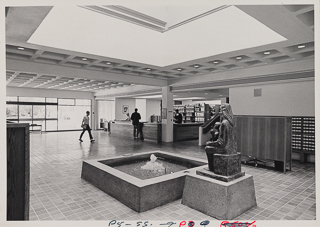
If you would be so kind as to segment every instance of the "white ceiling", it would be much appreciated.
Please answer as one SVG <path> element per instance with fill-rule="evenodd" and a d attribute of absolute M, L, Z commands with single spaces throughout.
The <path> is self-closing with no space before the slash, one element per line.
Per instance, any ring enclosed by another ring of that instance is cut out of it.
<path fill-rule="evenodd" d="M 246 69 L 256 72 L 263 71 L 264 75 L 281 65 L 293 62 L 297 68 L 307 60 L 314 60 L 314 5 L 240 5 L 221 8 L 217 11 L 194 18 L 169 30 L 154 30 L 154 23 L 159 23 L 156 27 L 161 27 L 161 21 L 157 21 L 153 18 L 157 16 L 148 8 L 144 11 L 133 7 L 134 13 L 128 10 L 129 4 L 125 8 L 108 6 L 108 16 L 79 7 L 75 7 L 87 16 L 82 18 L 65 6 L 64 13 L 69 15 L 60 14 L 62 21 L 56 21 L 46 28 L 54 8 L 45 6 L 31 7 L 10 7 L 6 19 L 6 33 L 7 87 L 13 87 L 42 88 L 56 90 L 70 90 L 96 92 L 96 94 L 111 94 L 118 90 L 128 88 L 132 89 L 138 85 L 152 86 L 148 90 L 168 85 L 173 87 L 174 92 L 178 92 L 182 84 L 186 83 L 192 79 L 194 85 L 200 90 L 202 85 L 196 86 L 199 82 L 213 85 L 202 87 L 212 93 L 219 88 L 214 83 L 217 78 L 221 78 L 225 75 L 242 75 Z M 151 62 L 160 60 L 162 67 L 141 61 L 146 55 Z M 134 42 L 132 37 L 138 37 L 143 35 L 150 34 L 142 43 Z M 96 27 L 101 28 L 101 23 L 111 22 L 112 26 L 97 32 Z M 108 31 L 112 34 L 111 41 L 107 42 L 94 38 L 107 37 Z M 63 30 L 65 24 L 74 25 L 76 29 Z M 246 83 L 252 82 L 251 77 L 262 75 L 247 75 Z M 262 30 L 251 29 L 251 23 L 258 25 Z M 223 30 L 211 31 L 223 24 Z M 208 75 L 209 81 L 199 80 Z M 190 86 L 183 86 L 190 91 L 194 88 Z M 91 36 L 79 35 L 83 31 Z M 135 57 L 130 55 L 133 49 L 136 53 Z M 239 17 L 234 17 L 234 12 L 239 12 Z M 228 89 L 228 83 L 224 83 L 224 88 Z M 164 35 L 172 38 L 161 39 Z M 180 5 L 182 11 L 187 7 Z M 145 13 L 152 16 L 145 18 Z M 131 94 L 138 94 L 137 89 Z M 163 15 L 163 7 L 159 12 Z M 129 19 L 122 15 L 130 15 Z M 141 11 L 142 16 L 135 11 Z M 229 16 L 223 13 L 229 11 Z M 169 40 L 164 46 L 164 40 Z M 203 12 L 199 9 L 196 14 Z M 140 18 L 139 22 L 133 18 Z M 304 48 L 297 48 L 303 44 Z M 96 52 L 101 54 L 94 54 L 89 52 Z M 24 50 L 17 49 L 22 46 Z M 237 24 L 237 28 L 231 26 Z M 243 18 L 248 19 L 245 23 Z M 288 67 L 288 72 L 292 69 Z M 225 95 L 224 90 L 221 94 Z"/>

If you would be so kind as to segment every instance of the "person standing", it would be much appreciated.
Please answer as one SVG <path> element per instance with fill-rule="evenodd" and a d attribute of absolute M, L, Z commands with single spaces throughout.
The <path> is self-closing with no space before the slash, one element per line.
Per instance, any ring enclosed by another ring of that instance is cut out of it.
<path fill-rule="evenodd" d="M 133 133 L 134 139 L 138 138 L 139 134 L 139 121 L 141 118 L 140 114 L 137 112 L 138 110 L 139 109 L 135 108 L 135 112 L 132 113 L 131 118 L 133 126 Z"/>
<path fill-rule="evenodd" d="M 89 125 L 90 119 L 89 117 L 90 113 L 88 110 L 86 113 L 86 116 L 83 117 L 82 125 L 80 126 L 84 129 L 83 130 L 81 134 L 79 140 L 81 142 L 83 142 L 82 137 L 86 130 L 88 131 L 90 139 L 91 142 L 96 141 L 93 138 L 92 134 L 91 133 L 91 129 Z"/>
<path fill-rule="evenodd" d="M 180 114 L 178 109 L 175 110 L 176 112 L 174 116 L 174 122 L 180 124 L 182 123 L 182 117 L 181 112 Z"/>

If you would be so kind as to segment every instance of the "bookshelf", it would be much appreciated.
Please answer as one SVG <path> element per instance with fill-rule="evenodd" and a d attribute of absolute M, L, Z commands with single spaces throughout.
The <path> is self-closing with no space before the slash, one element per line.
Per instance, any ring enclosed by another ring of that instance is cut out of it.
<path fill-rule="evenodd" d="M 175 111 L 177 108 L 182 115 L 183 117 L 183 123 L 188 123 L 192 122 L 199 123 L 206 122 L 210 117 L 210 110 L 209 112 L 210 107 L 208 104 L 202 103 L 197 103 L 199 104 L 180 105 L 174 105 L 173 108 L 173 114 L 175 114 Z"/>

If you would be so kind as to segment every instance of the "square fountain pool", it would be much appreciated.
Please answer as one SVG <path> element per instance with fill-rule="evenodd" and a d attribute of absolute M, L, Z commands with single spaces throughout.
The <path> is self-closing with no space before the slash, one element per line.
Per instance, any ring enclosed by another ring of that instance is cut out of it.
<path fill-rule="evenodd" d="M 147 152 L 134 154 L 128 154 L 116 157 L 83 161 L 81 177 L 137 212 L 143 212 L 148 210 L 182 198 L 186 174 L 191 173 L 195 174 L 196 170 L 203 168 L 207 164 L 206 160 L 160 151 Z M 164 167 L 158 171 L 146 170 L 140 168 L 145 165 L 150 159 L 151 154 L 154 154 L 157 158 L 156 162 L 160 163 Z"/>

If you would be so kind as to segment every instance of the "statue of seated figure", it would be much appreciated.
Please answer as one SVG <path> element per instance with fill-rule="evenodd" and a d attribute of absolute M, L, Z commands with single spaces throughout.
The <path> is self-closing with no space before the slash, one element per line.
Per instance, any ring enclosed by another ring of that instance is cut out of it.
<path fill-rule="evenodd" d="M 233 121 L 233 115 L 231 107 L 229 104 L 226 103 L 221 105 L 219 110 L 220 118 L 221 122 L 213 127 L 212 132 L 212 140 L 208 141 L 205 148 L 208 160 L 209 170 L 213 171 L 214 167 L 214 159 L 213 161 L 214 154 L 237 154 L 236 147 L 235 133 L 235 129 Z"/>

